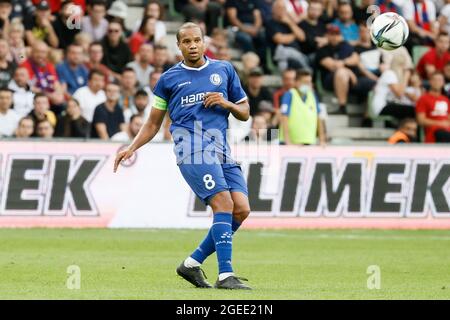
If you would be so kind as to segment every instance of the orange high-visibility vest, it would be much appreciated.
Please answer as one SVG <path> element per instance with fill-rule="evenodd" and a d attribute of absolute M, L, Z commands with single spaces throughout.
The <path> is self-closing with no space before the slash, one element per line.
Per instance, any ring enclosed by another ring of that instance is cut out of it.
<path fill-rule="evenodd" d="M 409 137 L 404 133 L 398 130 L 388 139 L 388 143 L 392 144 L 396 144 L 400 142 L 409 143 L 410 141 Z"/>

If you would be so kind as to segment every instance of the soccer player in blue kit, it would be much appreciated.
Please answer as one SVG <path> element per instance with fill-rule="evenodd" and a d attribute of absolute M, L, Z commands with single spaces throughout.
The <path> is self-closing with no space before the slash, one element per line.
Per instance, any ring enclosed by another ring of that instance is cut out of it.
<path fill-rule="evenodd" d="M 205 45 L 202 31 L 198 25 L 189 22 L 182 25 L 177 33 L 177 44 L 184 59 L 163 74 L 154 89 L 155 99 L 149 118 L 131 144 L 124 150 L 117 154 L 114 166 L 114 173 L 121 162 L 130 158 L 137 149 L 151 140 L 159 130 L 167 111 L 172 122 L 170 130 L 175 144 L 174 149 L 178 166 L 182 175 L 195 194 L 213 210 L 213 223 L 205 238 L 194 252 L 182 262 L 176 270 L 178 275 L 199 288 L 211 288 L 200 266 L 208 256 L 216 252 L 218 261 L 219 273 L 215 287 L 221 289 L 252 289 L 241 281 L 233 272 L 232 263 L 232 237 L 250 213 L 247 186 L 240 167 L 230 156 L 230 149 L 226 139 L 226 130 L 228 126 L 228 117 L 230 113 L 239 120 L 246 121 L 249 117 L 249 105 L 238 76 L 230 62 L 210 59 L 204 56 Z"/>

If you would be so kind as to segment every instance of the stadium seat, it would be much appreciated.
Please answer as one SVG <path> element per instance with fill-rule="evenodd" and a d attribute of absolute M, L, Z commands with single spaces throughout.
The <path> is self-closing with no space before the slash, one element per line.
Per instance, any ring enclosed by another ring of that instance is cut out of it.
<path fill-rule="evenodd" d="M 282 86 L 282 80 L 280 76 L 278 75 L 265 75 L 263 81 L 263 85 L 269 87 L 274 88 L 278 88 Z"/>
<path fill-rule="evenodd" d="M 232 61 L 233 60 L 241 60 L 241 58 L 243 54 L 242 50 L 241 50 L 238 48 L 230 48 L 230 53 Z"/>
<path fill-rule="evenodd" d="M 327 131 L 329 131 L 330 132 L 340 128 L 348 128 L 349 126 L 349 117 L 346 115 L 327 115 L 327 116 L 325 120 Z"/>
<path fill-rule="evenodd" d="M 419 126 L 418 129 L 418 142 L 420 143 L 424 143 L 425 141 L 425 131 L 423 126 Z"/>
<path fill-rule="evenodd" d="M 272 51 L 269 46 L 266 49 L 266 65 L 269 70 L 270 70 L 271 74 L 280 74 L 278 67 L 275 64 L 272 55 Z"/>
<path fill-rule="evenodd" d="M 143 0 L 127 0 L 127 2 L 126 2 L 129 7 L 132 6 L 144 7 L 143 6 L 149 1 Z M 165 1 L 161 1 L 159 2 L 163 2 Z"/>
<path fill-rule="evenodd" d="M 218 19 L 218 28 L 223 29 L 225 24 L 224 17 L 225 16 L 219 16 Z"/>
<path fill-rule="evenodd" d="M 315 88 L 318 95 L 322 98 L 326 95 L 330 96 L 334 96 L 334 93 L 326 90 L 325 89 L 322 84 L 321 76 L 321 72 L 317 68 L 315 71 Z"/>
<path fill-rule="evenodd" d="M 321 73 L 318 68 L 315 71 L 315 87 L 316 91 L 320 98 L 320 100 L 328 106 L 333 106 L 337 106 L 337 100 L 335 96 L 334 92 L 326 90 L 325 89 L 322 84 L 321 77 Z M 330 111 L 328 108 L 328 112 Z M 334 107 L 332 108 L 333 111 Z"/>
<path fill-rule="evenodd" d="M 181 26 L 184 23 L 180 21 L 165 21 L 165 23 L 168 35 L 169 34 L 176 34 L 178 30 Z"/>
<path fill-rule="evenodd" d="M 421 58 L 430 48 L 431 47 L 425 46 L 414 46 L 412 49 L 412 57 L 414 65 L 415 66 L 417 66 L 418 63 Z"/>
<path fill-rule="evenodd" d="M 366 128 L 351 127 L 347 128 L 336 128 L 330 131 L 328 136 L 333 137 L 333 144 L 336 140 L 339 141 L 385 141 L 394 133 L 395 129 L 381 128 Z"/>
<path fill-rule="evenodd" d="M 183 18 L 182 14 L 181 14 L 175 10 L 175 0 L 160 0 L 161 4 L 162 4 L 168 8 L 169 17 L 172 19 L 179 20 L 180 20 Z"/>

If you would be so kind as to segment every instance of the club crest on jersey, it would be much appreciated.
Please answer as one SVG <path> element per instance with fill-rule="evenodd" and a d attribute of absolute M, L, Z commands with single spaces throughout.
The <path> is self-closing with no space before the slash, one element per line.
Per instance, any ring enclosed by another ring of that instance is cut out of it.
<path fill-rule="evenodd" d="M 213 74 L 211 74 L 210 78 L 210 82 L 215 85 L 217 86 L 221 84 L 222 82 L 222 80 L 219 74 L 215 73 Z"/>

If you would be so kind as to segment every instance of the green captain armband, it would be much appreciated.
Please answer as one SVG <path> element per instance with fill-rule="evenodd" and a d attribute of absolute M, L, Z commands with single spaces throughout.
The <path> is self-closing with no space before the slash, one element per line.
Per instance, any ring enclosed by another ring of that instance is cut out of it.
<path fill-rule="evenodd" d="M 153 97 L 155 98 L 154 102 L 153 107 L 160 110 L 167 110 L 167 104 L 166 100 L 163 99 L 157 96 Z"/>

